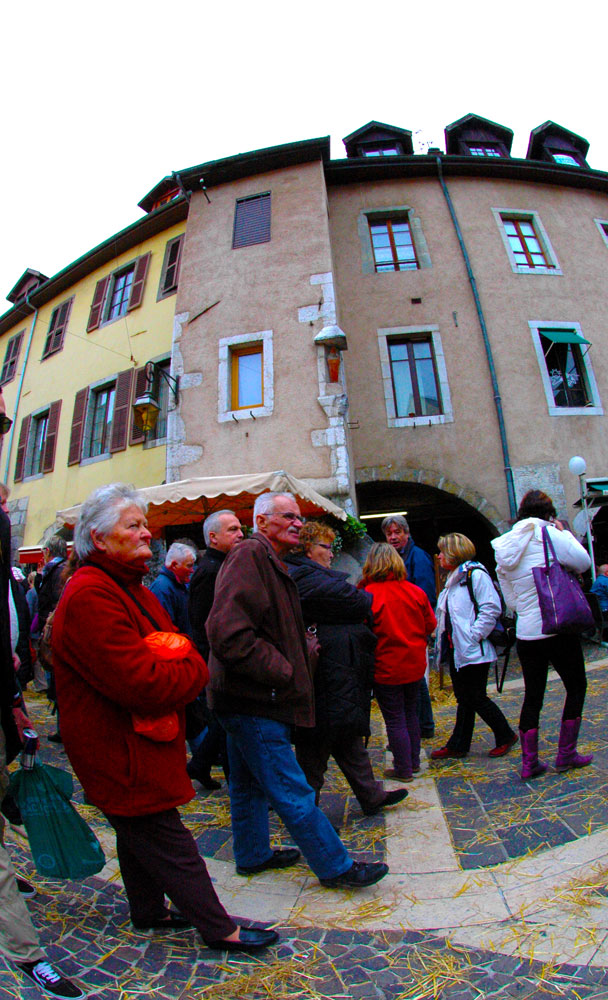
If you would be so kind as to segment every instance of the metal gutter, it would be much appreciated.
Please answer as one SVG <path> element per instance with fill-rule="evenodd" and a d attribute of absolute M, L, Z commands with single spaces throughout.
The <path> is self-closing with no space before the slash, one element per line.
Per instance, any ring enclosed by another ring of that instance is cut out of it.
<path fill-rule="evenodd" d="M 452 200 L 443 175 L 441 155 L 436 157 L 437 174 L 455 230 L 464 261 L 472 291 L 481 330 L 492 383 L 493 394 L 499 427 L 510 514 L 513 519 L 516 515 L 517 509 L 513 477 L 501 399 L 489 336 L 473 270 L 470 259 Z"/>

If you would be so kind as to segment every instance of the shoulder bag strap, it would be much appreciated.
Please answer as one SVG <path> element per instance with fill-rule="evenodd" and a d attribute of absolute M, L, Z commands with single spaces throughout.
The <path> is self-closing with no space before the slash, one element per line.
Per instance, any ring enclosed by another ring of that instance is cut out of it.
<path fill-rule="evenodd" d="M 550 562 L 549 551 L 554 561 L 557 562 L 557 558 L 552 540 L 551 539 L 547 527 L 543 525 L 542 532 L 543 545 L 546 569 L 548 570 L 550 566 Z"/>

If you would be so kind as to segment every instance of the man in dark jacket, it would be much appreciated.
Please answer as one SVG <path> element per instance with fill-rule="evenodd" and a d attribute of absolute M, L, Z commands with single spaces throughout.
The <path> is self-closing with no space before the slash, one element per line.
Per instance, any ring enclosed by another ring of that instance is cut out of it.
<path fill-rule="evenodd" d="M 302 521 L 295 497 L 284 493 L 265 493 L 257 498 L 254 508 L 254 536 L 232 547 L 218 576 L 213 607 L 206 626 L 210 645 L 211 703 L 228 735 L 233 846 L 238 874 L 248 875 L 271 868 L 285 868 L 297 862 L 298 849 L 272 850 L 269 843 L 268 806 L 269 802 L 292 834 L 321 883 L 329 887 L 362 887 L 376 883 L 389 872 L 386 864 L 353 862 L 325 815 L 316 807 L 314 794 L 296 760 L 289 737 L 293 725 L 309 727 L 314 724 L 313 686 L 298 592 L 281 558 L 297 545 Z"/>
<path fill-rule="evenodd" d="M 193 572 L 196 560 L 196 552 L 189 546 L 179 542 L 175 542 L 169 548 L 166 554 L 164 565 L 161 569 L 159 574 L 149 588 L 155 595 L 169 615 L 178 631 L 190 636 L 192 632 L 188 612 L 188 584 Z"/>
<path fill-rule="evenodd" d="M 44 566 L 37 586 L 38 598 L 38 609 L 40 632 L 44 627 L 48 615 L 55 609 L 61 595 L 63 585 L 62 573 L 67 557 L 67 546 L 65 540 L 61 536 L 55 535 L 50 540 L 47 546 L 43 548 Z"/>
<path fill-rule="evenodd" d="M 426 594 L 433 610 L 437 602 L 434 567 L 432 559 L 427 552 L 415 545 L 411 536 L 407 520 L 402 515 L 394 514 L 384 518 L 381 527 L 387 543 L 395 548 L 403 560 L 409 581 L 422 589 Z M 423 677 L 420 683 L 417 700 L 417 712 L 420 725 L 421 737 L 425 739 L 433 738 L 435 731 L 435 725 L 426 677 Z"/>
<path fill-rule="evenodd" d="M 217 576 L 229 550 L 244 537 L 239 518 L 230 510 L 222 510 L 213 513 L 205 520 L 203 528 L 206 550 L 190 582 L 188 611 L 194 642 L 206 662 L 209 658 L 209 645 L 205 625 L 213 604 Z M 221 759 L 227 779 L 229 776 L 225 732 L 213 714 L 206 706 L 205 692 L 202 692 L 194 706 L 200 703 L 205 719 L 207 730 L 186 768 L 191 779 L 199 781 L 204 788 L 212 790 L 222 786 L 210 776 L 211 766 Z M 195 715 L 192 706 L 186 706 L 187 723 L 190 714 Z"/>

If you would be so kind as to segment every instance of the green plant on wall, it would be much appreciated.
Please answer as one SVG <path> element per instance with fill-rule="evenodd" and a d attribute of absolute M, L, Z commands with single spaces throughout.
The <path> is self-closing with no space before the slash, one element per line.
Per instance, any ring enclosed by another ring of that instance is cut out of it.
<path fill-rule="evenodd" d="M 335 521 L 336 535 L 333 545 L 333 549 L 335 556 L 345 547 L 355 543 L 366 535 L 367 531 L 365 524 L 351 515 L 347 515 L 346 521 Z"/>

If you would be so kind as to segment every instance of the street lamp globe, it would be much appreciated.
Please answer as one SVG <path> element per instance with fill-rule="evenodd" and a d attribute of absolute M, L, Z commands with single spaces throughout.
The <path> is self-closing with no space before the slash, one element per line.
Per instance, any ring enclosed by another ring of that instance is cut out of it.
<path fill-rule="evenodd" d="M 584 458 L 580 456 L 573 456 L 569 462 L 569 469 L 572 474 L 579 476 L 583 475 L 586 471 L 586 463 Z"/>

